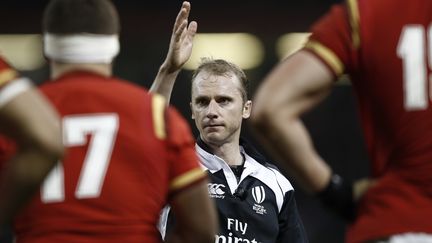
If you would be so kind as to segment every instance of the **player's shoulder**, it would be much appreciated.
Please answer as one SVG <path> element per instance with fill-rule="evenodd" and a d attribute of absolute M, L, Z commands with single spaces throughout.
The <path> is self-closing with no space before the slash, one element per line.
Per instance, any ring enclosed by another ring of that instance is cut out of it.
<path fill-rule="evenodd" d="M 171 128 L 172 129 L 174 129 L 191 133 L 190 128 L 186 120 L 178 110 L 173 106 L 172 105 L 168 105 L 167 107 L 166 105 L 166 117 L 167 121 Z"/>
<path fill-rule="evenodd" d="M 166 102 L 159 102 L 163 100 L 159 95 L 155 94 L 149 92 L 148 89 L 134 82 L 116 77 L 110 77 L 108 82 L 102 84 L 104 91 L 95 91 L 98 92 L 105 93 L 111 96 L 117 97 L 124 102 L 134 103 L 143 105 L 150 106 L 151 109 L 158 108 L 158 105 L 161 105 L 160 109 L 164 110 Z"/>
<path fill-rule="evenodd" d="M 109 83 L 113 85 L 113 87 L 121 88 L 131 90 L 133 90 L 140 93 L 144 93 L 148 96 L 151 97 L 152 95 L 148 90 L 148 89 L 129 80 L 124 79 L 117 77 L 110 77 L 110 82 Z"/>

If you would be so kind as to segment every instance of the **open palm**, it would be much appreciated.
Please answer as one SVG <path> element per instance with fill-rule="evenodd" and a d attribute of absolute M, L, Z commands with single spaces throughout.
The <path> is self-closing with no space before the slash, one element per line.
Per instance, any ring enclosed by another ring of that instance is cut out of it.
<path fill-rule="evenodd" d="M 191 55 L 192 51 L 193 43 L 193 39 L 196 33 L 197 29 L 197 22 L 193 21 L 188 24 L 188 19 L 190 11 L 190 2 L 184 2 L 175 22 L 170 42 L 169 50 L 167 56 L 165 60 L 165 65 L 169 72 L 174 72 L 179 70 L 187 62 Z"/>

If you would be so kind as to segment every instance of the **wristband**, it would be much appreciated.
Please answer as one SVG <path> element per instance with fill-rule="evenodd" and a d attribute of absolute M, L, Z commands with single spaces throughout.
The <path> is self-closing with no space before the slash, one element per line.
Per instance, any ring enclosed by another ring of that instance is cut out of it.
<path fill-rule="evenodd" d="M 324 205 L 326 207 L 331 210 L 338 215 L 345 219 L 349 221 L 353 221 L 355 217 L 356 206 L 353 199 L 353 182 L 345 180 L 337 174 L 333 174 L 330 181 L 324 190 L 318 193 L 317 196 Z"/>

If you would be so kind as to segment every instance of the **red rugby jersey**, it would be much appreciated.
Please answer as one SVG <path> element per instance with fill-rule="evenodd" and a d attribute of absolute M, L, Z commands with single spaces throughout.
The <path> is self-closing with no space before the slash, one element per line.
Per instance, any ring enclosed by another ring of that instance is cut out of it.
<path fill-rule="evenodd" d="M 323 61 L 337 77 L 344 72 L 350 75 L 357 97 L 365 139 L 371 162 L 372 173 L 374 177 L 379 179 L 378 184 L 367 193 L 361 203 L 356 221 L 348 231 L 347 242 L 360 242 L 388 235 L 410 231 L 432 233 L 432 225 L 430 221 L 432 214 L 432 92 L 431 86 L 432 74 L 432 0 L 348 0 L 345 5 L 337 5 L 311 28 L 313 33 L 305 48 L 313 53 Z"/>
<path fill-rule="evenodd" d="M 156 228 L 160 210 L 168 202 L 171 195 L 204 178 L 204 174 L 199 167 L 195 153 L 194 142 L 186 122 L 173 108 L 167 108 L 162 97 L 150 94 L 142 88 L 115 78 L 108 78 L 85 72 L 74 72 L 41 85 L 41 90 L 53 104 L 62 116 L 63 126 L 63 139 L 68 151 L 60 166 L 53 170 L 42 187 L 40 193 L 16 219 L 15 224 L 17 242 L 160 242 L 160 236 Z"/>

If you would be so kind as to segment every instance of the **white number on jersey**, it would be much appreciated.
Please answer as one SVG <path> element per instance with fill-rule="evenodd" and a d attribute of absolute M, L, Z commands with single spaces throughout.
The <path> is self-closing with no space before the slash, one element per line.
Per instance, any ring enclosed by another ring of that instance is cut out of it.
<path fill-rule="evenodd" d="M 397 54 L 403 61 L 404 108 L 409 111 L 418 110 L 423 110 L 428 108 L 429 100 L 427 88 L 428 86 L 428 79 L 432 81 L 432 76 L 429 76 L 428 68 L 426 63 L 432 64 L 432 42 L 432 29 L 428 28 L 427 39 L 425 36 L 425 28 L 421 25 L 408 25 L 403 28 L 397 49 Z M 428 57 L 431 60 L 427 60 Z"/>
<path fill-rule="evenodd" d="M 79 199 L 88 198 L 95 198 L 99 196 L 102 188 L 106 172 L 110 161 L 113 148 L 116 138 L 119 122 L 118 115 L 114 113 L 106 113 L 108 114 L 82 115 L 65 116 L 63 119 L 63 142 L 66 147 L 81 146 L 89 143 L 88 150 L 85 156 L 77 186 L 75 193 L 75 197 Z M 55 202 L 61 202 L 65 200 L 64 189 L 64 172 L 62 163 L 59 163 L 50 173 L 43 183 L 41 191 L 41 200 L 46 203 Z M 87 141 L 88 135 L 92 135 L 90 141 Z"/>

